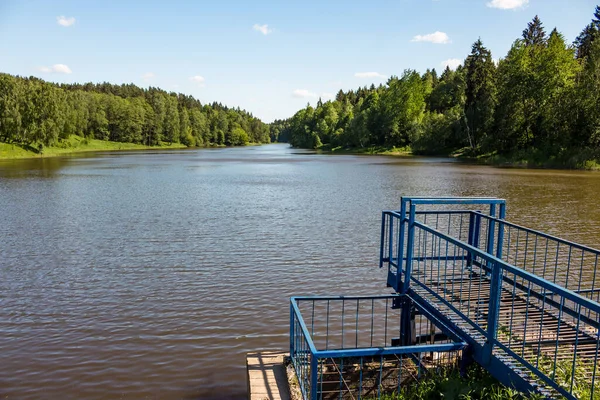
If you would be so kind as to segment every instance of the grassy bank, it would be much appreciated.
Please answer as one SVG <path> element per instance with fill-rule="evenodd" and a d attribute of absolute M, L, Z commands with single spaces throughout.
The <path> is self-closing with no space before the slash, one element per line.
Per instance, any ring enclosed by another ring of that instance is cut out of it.
<path fill-rule="evenodd" d="M 469 370 L 465 376 L 461 376 L 457 370 L 444 370 L 436 371 L 435 375 L 426 377 L 403 387 L 400 392 L 389 395 L 382 396 L 380 400 L 411 400 L 415 399 L 424 400 L 452 399 L 473 400 L 524 400 L 528 399 L 533 400 L 542 399 L 543 396 L 534 394 L 526 395 L 506 387 L 501 384 L 478 365 L 474 365 Z"/>
<path fill-rule="evenodd" d="M 374 146 L 359 148 L 351 148 L 339 146 L 337 147 L 332 147 L 328 145 L 324 145 L 317 149 L 317 152 L 327 154 L 343 154 L 358 155 L 362 154 L 369 155 L 411 155 L 412 153 L 409 147 L 398 148 L 394 147 Z"/>
<path fill-rule="evenodd" d="M 178 143 L 168 144 L 170 143 L 162 143 L 158 146 L 147 146 L 138 144 L 106 141 L 92 139 L 88 139 L 77 136 L 71 136 L 67 139 L 63 140 L 55 146 L 39 148 L 38 147 L 18 144 L 0 143 L 0 159 L 16 159 L 29 158 L 52 157 L 60 156 L 80 152 L 103 151 L 132 150 L 157 149 L 170 149 L 183 148 L 187 147 Z"/>
<path fill-rule="evenodd" d="M 600 150 L 586 149 L 575 151 L 565 150 L 556 155 L 548 155 L 542 151 L 534 149 L 521 151 L 503 155 L 495 153 L 479 154 L 474 154 L 469 148 L 465 148 L 442 154 L 425 154 L 413 151 L 409 146 L 403 148 L 375 146 L 361 148 L 337 147 L 332 147 L 325 145 L 317 149 L 317 153 L 328 154 L 371 155 L 406 156 L 413 155 L 449 157 L 458 159 L 465 162 L 502 167 L 551 169 L 571 169 L 600 171 Z"/>
<path fill-rule="evenodd" d="M 463 400 L 542 400 L 544 396 L 534 393 L 524 394 L 503 385 L 477 364 L 473 364 L 468 369 L 465 375 L 461 375 L 458 369 L 454 367 L 444 367 L 434 368 L 428 372 L 422 371 L 423 375 L 411 374 L 406 374 L 399 388 L 393 389 L 393 393 L 386 392 L 380 385 L 381 394 L 375 390 L 371 391 L 367 388 L 362 389 L 364 394 L 362 398 L 366 400 L 440 400 L 444 399 Z M 302 398 L 297 376 L 292 365 L 288 364 L 286 370 L 293 400 L 298 400 Z M 361 391 L 358 380 L 352 378 L 347 384 L 346 389 L 351 392 L 357 393 Z M 406 364 L 403 371 L 407 372 L 411 367 Z"/>
<path fill-rule="evenodd" d="M 484 162 L 491 165 L 509 167 L 532 168 L 565 169 L 570 169 L 600 171 L 600 157 L 588 157 L 584 154 L 576 154 L 564 157 L 557 156 L 543 157 L 533 156 L 526 154 L 515 154 L 506 156 L 502 155 L 494 155 L 484 158 Z"/>
<path fill-rule="evenodd" d="M 507 154 L 499 154 L 495 152 L 484 154 L 474 154 L 467 149 L 461 149 L 452 153 L 451 156 L 470 162 L 503 167 L 528 168 L 557 169 L 565 169 L 592 170 L 596 171 L 600 170 L 600 150 L 592 149 L 570 150 L 562 150 L 556 154 L 548 155 L 546 152 L 535 149 L 523 150 Z"/>

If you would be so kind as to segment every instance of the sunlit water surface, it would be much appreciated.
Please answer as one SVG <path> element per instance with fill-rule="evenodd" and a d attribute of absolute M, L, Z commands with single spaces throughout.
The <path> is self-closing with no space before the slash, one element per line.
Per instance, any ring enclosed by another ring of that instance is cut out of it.
<path fill-rule="evenodd" d="M 114 399 L 246 398 L 245 352 L 264 349 L 286 349 L 288 342 L 288 299 L 290 295 L 387 293 L 384 271 L 377 269 L 381 209 L 398 209 L 400 195 L 499 196 L 508 199 L 508 219 L 594 246 L 600 246 L 600 173 L 506 169 L 461 164 L 448 159 L 370 156 L 331 156 L 290 149 L 286 144 L 256 147 L 181 151 L 103 153 L 61 158 L 0 162 L 0 398 Z"/>

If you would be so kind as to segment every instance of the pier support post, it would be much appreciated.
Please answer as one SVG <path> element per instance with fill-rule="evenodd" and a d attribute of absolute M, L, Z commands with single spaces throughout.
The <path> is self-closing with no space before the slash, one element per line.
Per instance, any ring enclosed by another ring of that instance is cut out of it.
<path fill-rule="evenodd" d="M 319 359 L 311 351 L 310 369 L 311 367 L 310 376 L 310 400 L 317 399 L 318 390 L 319 364 Z"/>
<path fill-rule="evenodd" d="M 410 287 L 411 276 L 412 270 L 413 257 L 414 237 L 414 225 L 416 217 L 416 206 L 411 201 L 410 208 L 410 212 L 408 222 L 408 233 L 406 255 L 406 259 L 405 274 L 402 291 L 401 293 L 405 294 Z"/>
<path fill-rule="evenodd" d="M 495 341 L 497 337 L 497 333 L 502 283 L 502 270 L 500 266 L 496 261 L 492 265 L 490 288 L 490 301 L 488 310 L 487 329 L 487 339 L 484 348 L 483 357 L 486 364 L 490 362 Z"/>
<path fill-rule="evenodd" d="M 488 224 L 487 241 L 487 245 L 486 252 L 489 254 L 493 254 L 494 252 L 495 220 L 490 218 Z M 496 205 L 493 203 L 490 207 L 490 217 L 496 217 Z M 488 267 L 491 267 L 491 263 L 488 263 Z"/>
<path fill-rule="evenodd" d="M 496 258 L 502 259 L 503 250 L 504 232 L 504 223 L 501 221 L 499 221 L 498 226 L 498 234 L 496 252 Z M 506 204 L 501 202 L 499 209 L 499 219 L 504 220 L 506 216 Z"/>
<path fill-rule="evenodd" d="M 460 373 L 461 377 L 466 377 L 467 372 L 469 368 L 474 362 L 471 346 L 466 346 L 468 347 L 464 349 L 462 353 L 462 357 L 459 364 Z"/>
<path fill-rule="evenodd" d="M 396 283 L 394 289 L 399 293 L 403 284 L 402 277 L 403 266 L 404 254 L 405 254 L 404 247 L 404 238 L 406 231 L 406 202 L 402 196 L 401 200 L 400 219 L 400 223 L 398 239 L 398 245 L 397 250 L 398 254 L 397 265 L 398 265 L 396 278 Z"/>
<path fill-rule="evenodd" d="M 401 307 L 401 313 L 400 340 L 401 346 L 409 346 L 414 344 L 416 340 L 415 327 L 415 312 L 413 302 L 409 297 L 403 296 Z"/>
<path fill-rule="evenodd" d="M 481 217 L 478 212 L 470 212 L 469 225 L 469 231 L 468 244 L 472 246 L 477 248 L 479 247 L 481 226 Z M 467 257 L 467 266 L 470 270 L 474 261 L 472 254 L 468 252 Z"/>
<path fill-rule="evenodd" d="M 381 230 L 380 249 L 380 259 L 379 268 L 383 268 L 384 251 L 385 231 L 386 217 L 386 213 L 382 212 Z"/>
<path fill-rule="evenodd" d="M 294 351 L 295 331 L 295 314 L 293 306 L 293 297 L 290 301 L 290 353 L 290 357 L 294 357 Z"/>

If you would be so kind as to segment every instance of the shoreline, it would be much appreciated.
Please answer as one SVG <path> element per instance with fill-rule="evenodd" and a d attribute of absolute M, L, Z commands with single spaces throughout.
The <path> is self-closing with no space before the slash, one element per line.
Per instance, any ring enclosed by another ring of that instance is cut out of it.
<path fill-rule="evenodd" d="M 345 148 L 341 146 L 333 148 L 327 146 L 323 146 L 314 150 L 319 154 L 326 154 L 349 155 L 375 155 L 398 156 L 413 156 L 415 155 L 410 148 L 406 147 L 402 148 L 376 146 L 361 148 Z"/>
<path fill-rule="evenodd" d="M 316 154 L 329 155 L 350 155 L 404 157 L 435 157 L 453 159 L 466 164 L 491 166 L 499 168 L 561 170 L 572 171 L 600 171 L 600 160 L 572 155 L 559 160 L 553 156 L 541 161 L 539 155 L 526 153 L 504 156 L 494 154 L 475 156 L 467 156 L 460 150 L 449 153 L 433 154 L 424 154 L 414 153 L 410 147 L 397 148 L 393 147 L 374 146 L 362 148 L 346 148 L 341 146 L 333 148 L 326 145 L 314 150 Z M 72 136 L 63 141 L 60 146 L 45 147 L 41 153 L 32 146 L 13 143 L 0 142 L 0 161 L 13 160 L 53 158 L 81 153 L 119 151 L 204 149 L 217 148 L 240 147 L 222 145 L 191 147 L 178 143 L 167 143 L 163 142 L 155 146 L 150 146 L 133 143 L 107 141 L 95 139 L 87 139 L 77 136 Z M 264 145 L 268 143 L 248 143 L 245 147 Z"/>
<path fill-rule="evenodd" d="M 155 146 L 150 146 L 133 143 L 106 141 L 95 139 L 87 139 L 76 136 L 72 136 L 62 142 L 62 145 L 56 146 L 45 147 L 41 153 L 32 146 L 13 143 L 6 143 L 0 142 L 0 161 L 13 160 L 36 159 L 52 158 L 64 156 L 75 155 L 79 153 L 122 151 L 153 150 L 178 150 L 189 149 L 238 147 L 240 146 L 215 146 L 189 147 L 180 143 L 161 143 Z M 246 146 L 253 146 L 260 145 L 260 143 L 250 143 Z"/>
<path fill-rule="evenodd" d="M 63 146 L 55 146 L 45 147 L 41 152 L 33 147 L 14 143 L 0 143 L 0 161 L 7 160 L 36 159 L 52 158 L 80 153 L 112 151 L 177 149 L 185 149 L 187 146 L 177 143 L 170 144 L 166 143 L 155 146 L 150 146 L 132 143 L 105 141 L 94 139 L 74 138 L 72 137 L 63 142 Z"/>
<path fill-rule="evenodd" d="M 554 156 L 548 157 L 544 160 L 540 161 L 540 156 L 535 154 L 517 154 L 505 156 L 494 154 L 475 156 L 468 156 L 458 151 L 448 153 L 436 154 L 424 154 L 414 153 L 409 147 L 399 148 L 394 147 L 390 148 L 381 146 L 365 148 L 344 148 L 342 147 L 332 148 L 324 146 L 315 150 L 317 154 L 344 155 L 369 155 L 415 157 L 438 157 L 452 159 L 468 164 L 492 166 L 499 168 L 532 169 L 587 171 L 600 171 L 600 161 L 594 158 L 580 157 L 576 155 L 565 156 L 561 159 Z"/>

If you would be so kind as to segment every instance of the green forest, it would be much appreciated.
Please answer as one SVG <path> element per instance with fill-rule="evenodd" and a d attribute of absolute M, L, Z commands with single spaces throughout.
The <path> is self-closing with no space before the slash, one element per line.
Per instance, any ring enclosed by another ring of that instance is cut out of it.
<path fill-rule="evenodd" d="M 132 84 L 116 85 L 107 83 L 95 84 L 53 84 L 34 77 L 26 78 L 0 73 L 0 142 L 24 145 L 42 150 L 44 146 L 58 146 L 72 135 L 86 138 L 153 146 L 163 143 L 180 143 L 186 146 L 243 145 L 250 143 L 266 143 L 270 141 L 269 126 L 245 111 L 226 107 L 220 104 L 203 105 L 195 98 L 154 88 L 143 89 Z"/>
<path fill-rule="evenodd" d="M 288 142 L 294 147 L 331 150 L 343 149 L 361 152 L 374 152 L 399 149 L 417 154 L 457 155 L 512 162 L 523 160 L 537 165 L 597 168 L 600 162 L 600 39 L 600 6 L 597 6 L 591 21 L 571 45 L 555 27 L 549 34 L 537 15 L 525 28 L 505 57 L 495 61 L 481 39 L 477 40 L 462 65 L 453 70 L 447 67 L 440 75 L 434 68 L 421 74 L 414 70 L 406 70 L 399 76 L 391 76 L 385 84 L 338 92 L 334 100 L 307 106 L 288 119 L 266 124 L 246 111 L 216 103 L 204 104 L 192 97 L 151 87 L 141 88 L 132 84 L 55 84 L 33 77 L 21 77 L 0 73 L 0 143 L 11 143 L 43 151 L 44 147 L 59 146 L 71 137 L 155 146 L 166 143 L 188 146 L 233 146 L 251 143 Z"/>
<path fill-rule="evenodd" d="M 275 121 L 271 126 L 272 136 L 280 141 L 288 141 L 292 146 L 304 148 L 345 149 L 379 149 L 402 148 L 417 154 L 461 154 L 467 156 L 529 161 L 538 164 L 555 164 L 578 167 L 594 167 L 599 158 L 600 140 L 600 39 L 600 7 L 596 7 L 593 18 L 571 46 L 556 28 L 548 34 L 541 21 L 537 16 L 527 25 L 506 56 L 496 62 L 480 38 L 473 44 L 471 52 L 455 71 L 447 67 L 440 75 L 434 68 L 421 75 L 413 70 L 405 70 L 400 77 L 391 76 L 385 85 L 358 88 L 347 92 L 339 91 L 335 100 L 317 103 L 316 108 L 308 105 L 289 119 Z"/>

